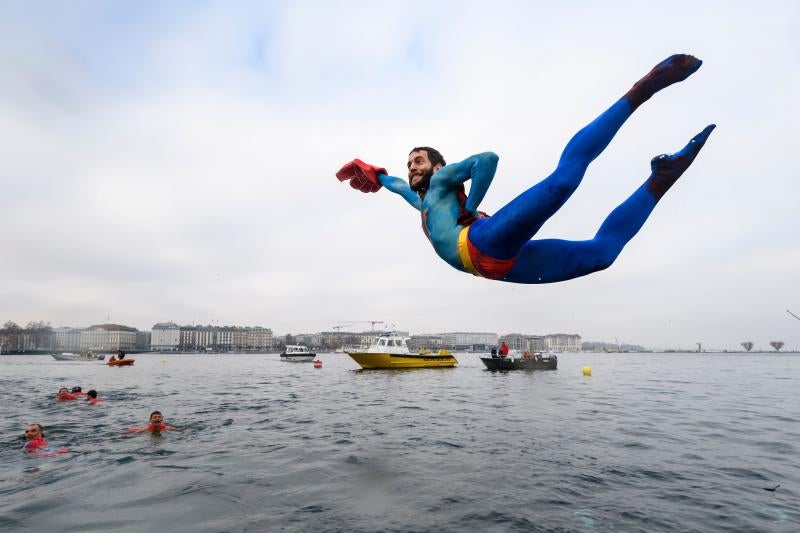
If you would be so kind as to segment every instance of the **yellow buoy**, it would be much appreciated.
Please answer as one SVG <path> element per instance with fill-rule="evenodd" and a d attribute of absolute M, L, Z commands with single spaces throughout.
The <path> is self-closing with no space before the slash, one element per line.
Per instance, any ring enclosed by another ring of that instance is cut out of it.
<path fill-rule="evenodd" d="M 592 370 L 590 366 L 585 366 L 582 368 L 582 372 L 584 376 L 591 376 L 592 374 Z"/>
<path fill-rule="evenodd" d="M 163 363 L 167 363 L 167 359 L 162 359 L 161 362 Z"/>

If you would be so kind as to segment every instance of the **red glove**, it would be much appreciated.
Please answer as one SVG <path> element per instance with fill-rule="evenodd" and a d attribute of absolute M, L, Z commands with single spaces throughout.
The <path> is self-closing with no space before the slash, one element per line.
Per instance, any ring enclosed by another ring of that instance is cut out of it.
<path fill-rule="evenodd" d="M 336 177 L 341 181 L 350 180 L 350 186 L 365 193 L 376 192 L 382 187 L 377 175 L 380 173 L 387 174 L 386 169 L 367 164 L 357 158 L 351 162 L 346 164 L 336 173 Z"/>

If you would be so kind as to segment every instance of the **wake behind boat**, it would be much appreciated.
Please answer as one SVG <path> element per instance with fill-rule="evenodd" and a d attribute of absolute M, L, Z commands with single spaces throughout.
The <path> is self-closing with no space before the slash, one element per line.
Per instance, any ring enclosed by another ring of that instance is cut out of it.
<path fill-rule="evenodd" d="M 423 352 L 416 354 L 411 353 L 407 345 L 407 338 L 392 333 L 380 335 L 365 351 L 351 351 L 345 352 L 364 369 L 392 369 L 417 368 L 454 367 L 458 362 L 447 350 L 441 350 L 436 354 L 428 352 Z"/>
<path fill-rule="evenodd" d="M 284 351 L 280 354 L 280 358 L 282 361 L 301 362 L 309 362 L 314 360 L 316 353 L 311 352 L 305 345 L 287 345 Z"/>
<path fill-rule="evenodd" d="M 557 356 L 553 354 L 536 353 L 528 355 L 512 354 L 505 356 L 482 357 L 480 358 L 488 370 L 494 371 L 517 370 L 557 370 Z"/>

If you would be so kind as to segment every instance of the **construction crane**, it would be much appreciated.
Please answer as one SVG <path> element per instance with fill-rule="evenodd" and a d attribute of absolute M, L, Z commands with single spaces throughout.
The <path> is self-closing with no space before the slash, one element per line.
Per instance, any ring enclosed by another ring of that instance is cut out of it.
<path fill-rule="evenodd" d="M 374 331 L 375 325 L 378 324 L 385 324 L 385 321 L 367 320 L 362 321 L 346 321 L 337 326 L 333 326 L 333 329 L 340 333 L 342 328 L 364 323 L 371 323 L 371 330 Z"/>

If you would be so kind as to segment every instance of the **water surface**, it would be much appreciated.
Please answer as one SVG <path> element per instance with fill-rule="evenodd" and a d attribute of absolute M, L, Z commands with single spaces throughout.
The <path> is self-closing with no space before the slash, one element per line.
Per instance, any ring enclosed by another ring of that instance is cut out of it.
<path fill-rule="evenodd" d="M 40 531 L 554 531 L 800 531 L 798 444 L 800 440 L 800 356 L 785 354 L 562 354 L 557 372 L 486 372 L 475 354 L 458 354 L 458 368 L 400 371 L 362 371 L 344 354 L 322 354 L 323 367 L 278 361 L 278 355 L 141 355 L 131 368 L 111 368 L 96 362 L 57 362 L 46 356 L 0 356 L 0 384 L 5 392 L 0 449 L 0 529 Z M 20 451 L 22 430 L 30 422 L 41 422 L 52 445 L 77 453 L 52 459 L 30 457 Z M 58 386 L 95 388 L 109 402 L 100 406 L 52 401 Z M 162 410 L 169 424 L 187 428 L 181 433 L 125 435 L 124 428 L 143 425 L 154 409 Z M 594 369 L 591 378 L 580 374 L 586 364 Z"/>

